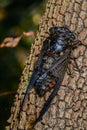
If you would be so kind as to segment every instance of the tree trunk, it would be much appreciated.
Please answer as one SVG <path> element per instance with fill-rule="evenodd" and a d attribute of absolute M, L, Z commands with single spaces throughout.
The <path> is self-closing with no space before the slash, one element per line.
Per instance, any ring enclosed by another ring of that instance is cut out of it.
<path fill-rule="evenodd" d="M 46 101 L 49 95 L 49 93 L 48 93 L 42 98 L 36 95 L 34 89 L 32 89 L 28 99 L 27 100 L 26 105 L 24 109 L 25 111 L 20 112 L 20 116 L 19 114 L 20 108 L 20 103 L 23 99 L 25 93 L 33 70 L 34 65 L 37 59 L 43 44 L 43 40 L 48 36 L 47 32 L 49 32 L 49 28 L 53 26 L 65 26 L 69 28 L 72 32 L 76 33 L 79 40 L 85 45 L 87 45 L 87 0 L 49 0 L 46 7 L 46 11 L 40 23 L 39 27 L 35 41 L 36 42 L 32 45 L 30 54 L 28 58 L 24 69 L 23 72 L 17 93 L 15 97 L 15 100 L 13 105 L 11 109 L 11 115 L 8 121 L 10 124 L 5 128 L 8 130 L 27 130 L 31 129 L 31 124 L 32 121 L 38 116 L 40 111 L 43 107 L 43 105 Z M 78 48 L 74 50 L 73 51 L 73 57 L 76 57 L 76 62 L 80 71 L 79 72 L 73 61 L 72 59 L 71 64 L 71 75 L 70 77 L 66 71 L 66 73 L 62 84 L 57 94 L 53 100 L 50 107 L 46 113 L 43 117 L 42 121 L 41 121 L 33 128 L 32 129 L 35 130 L 87 130 L 87 51 L 85 46 L 78 46 Z"/>

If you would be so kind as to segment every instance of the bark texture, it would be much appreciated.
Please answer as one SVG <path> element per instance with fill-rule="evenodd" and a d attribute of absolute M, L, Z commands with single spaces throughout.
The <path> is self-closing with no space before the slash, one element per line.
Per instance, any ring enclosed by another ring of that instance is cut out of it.
<path fill-rule="evenodd" d="M 41 49 L 43 42 L 43 40 L 47 37 L 47 33 L 50 27 L 55 26 L 65 26 L 69 28 L 72 31 L 77 34 L 78 39 L 84 44 L 87 45 L 87 0 L 49 0 L 46 7 L 46 11 L 40 23 L 39 27 L 35 41 L 36 42 L 32 45 L 30 54 L 26 62 L 26 64 L 22 74 L 21 80 L 15 99 L 14 103 L 11 109 L 11 115 L 8 121 L 10 124 L 5 128 L 8 130 L 30 130 L 31 128 L 31 124 L 39 114 L 39 113 L 42 108 L 44 103 L 47 99 L 50 93 L 47 93 L 43 98 L 39 98 L 36 94 L 34 90 L 35 89 L 32 89 L 28 99 L 24 108 L 24 111 L 20 112 L 20 117 L 19 115 L 20 107 L 20 103 L 22 100 L 31 76 L 33 69 L 35 63 L 37 59 Z M 76 58 L 76 60 L 78 67 L 80 71 L 79 72 L 73 61 L 71 61 L 71 71 L 72 75 L 70 77 L 67 72 L 66 72 L 62 85 L 59 90 L 57 95 L 55 97 L 49 109 L 44 116 L 42 121 L 41 121 L 33 128 L 31 129 L 36 130 L 87 130 L 87 52 L 86 47 L 82 46 L 79 46 L 78 48 L 74 50 L 72 55 Z"/>

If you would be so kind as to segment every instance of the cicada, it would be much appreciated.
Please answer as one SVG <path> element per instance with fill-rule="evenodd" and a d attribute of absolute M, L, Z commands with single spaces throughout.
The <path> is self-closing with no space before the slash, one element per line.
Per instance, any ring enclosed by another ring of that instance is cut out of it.
<path fill-rule="evenodd" d="M 33 86 L 37 94 L 41 97 L 43 97 L 48 91 L 52 90 L 50 95 L 44 105 L 40 113 L 40 115 L 36 120 L 34 124 L 35 124 L 42 119 L 43 116 L 48 109 L 53 99 L 57 93 L 59 88 L 61 85 L 65 74 L 67 70 L 68 64 L 70 60 L 70 58 L 73 48 L 79 44 L 80 44 L 80 42 L 77 38 L 76 35 L 67 28 L 66 27 L 54 26 L 56 27 L 51 27 L 49 30 L 49 36 L 44 40 L 42 49 L 38 59 L 35 65 L 34 70 L 32 75 L 28 86 L 27 89 L 26 93 L 22 102 L 21 108 L 24 104 L 29 95 L 31 89 L 32 89 Z"/>

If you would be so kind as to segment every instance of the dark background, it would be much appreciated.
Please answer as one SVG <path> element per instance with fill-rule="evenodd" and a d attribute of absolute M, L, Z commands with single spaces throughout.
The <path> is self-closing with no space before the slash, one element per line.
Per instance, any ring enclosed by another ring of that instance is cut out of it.
<path fill-rule="evenodd" d="M 22 38 L 19 44 L 14 48 L 0 48 L 0 130 L 4 130 L 6 125 L 8 125 L 8 123 L 6 122 L 10 115 L 10 110 L 13 103 L 14 97 L 15 97 L 15 93 L 18 87 L 19 81 L 20 83 L 20 78 L 22 71 L 24 67 L 24 64 L 29 53 L 30 47 L 31 47 L 31 43 L 35 41 L 34 40 L 33 38 L 28 38 Z M 34 0 L 0 0 L 0 43 L 2 42 L 4 38 L 13 36 L 11 37 L 19 36 L 25 31 L 36 31 L 38 27 L 38 22 L 39 24 L 42 15 L 43 15 L 45 7 L 46 1 L 38 0 L 32 1 Z"/>

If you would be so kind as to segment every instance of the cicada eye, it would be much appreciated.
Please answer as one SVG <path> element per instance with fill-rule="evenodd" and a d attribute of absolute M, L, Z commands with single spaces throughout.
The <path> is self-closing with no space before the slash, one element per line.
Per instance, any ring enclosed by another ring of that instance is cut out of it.
<path fill-rule="evenodd" d="M 72 32 L 70 35 L 70 39 L 73 40 L 77 39 L 76 38 L 76 37 Z"/>

